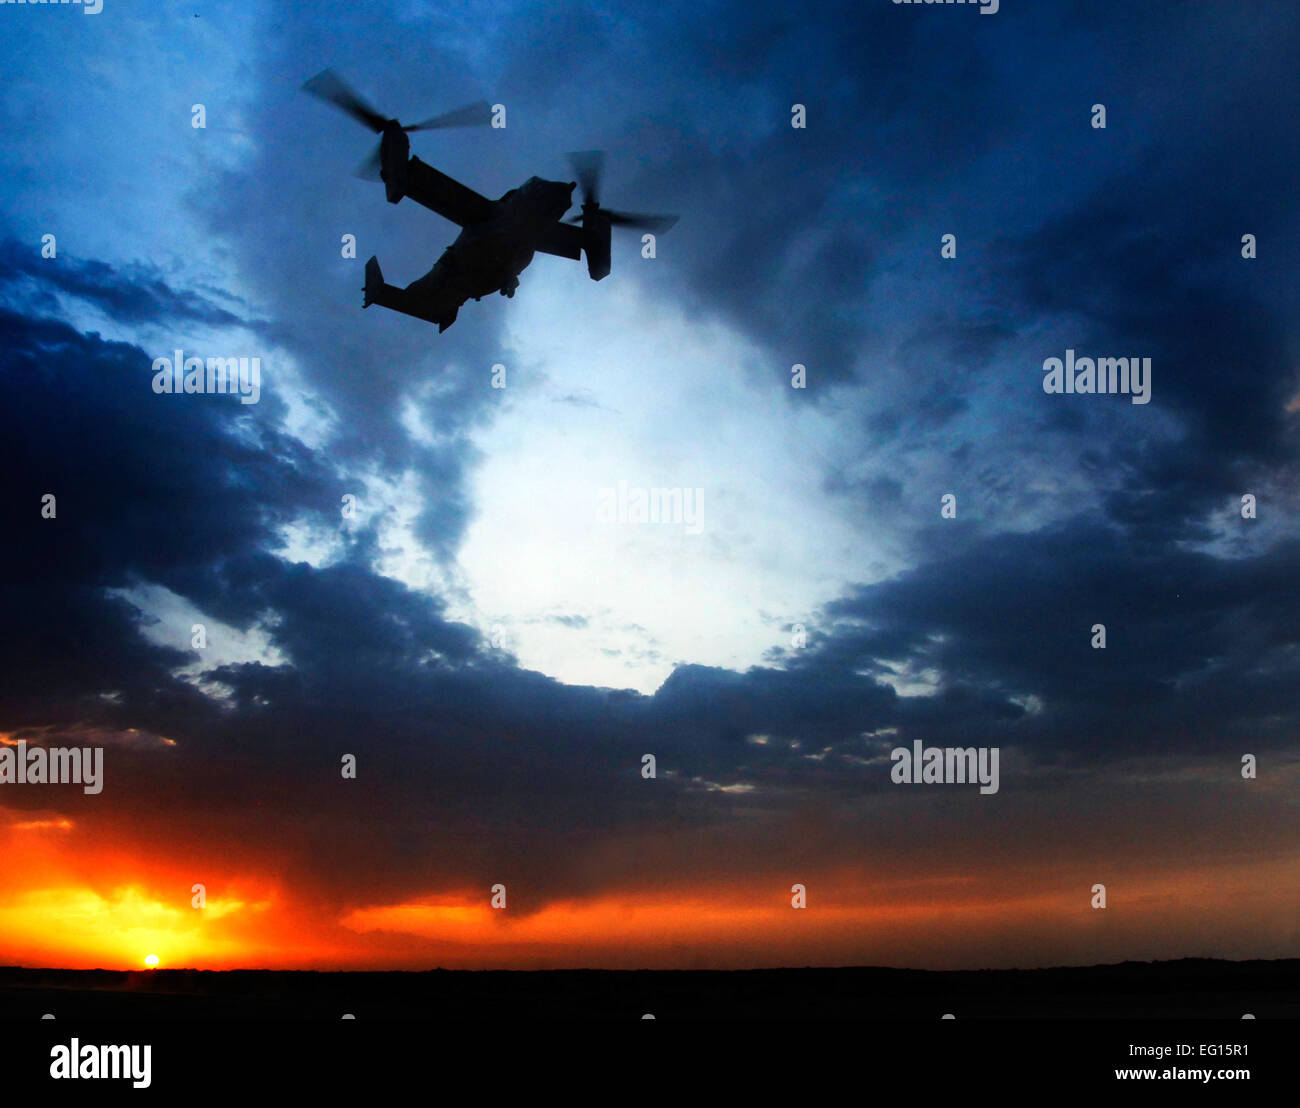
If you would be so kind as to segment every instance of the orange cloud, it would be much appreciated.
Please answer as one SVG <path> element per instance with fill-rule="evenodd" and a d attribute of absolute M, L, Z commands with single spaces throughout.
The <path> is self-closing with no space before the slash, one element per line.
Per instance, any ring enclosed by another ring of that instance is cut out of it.
<path fill-rule="evenodd" d="M 36 831 L 51 830 L 68 831 L 76 827 L 74 822 L 65 818 L 41 819 L 21 821 L 16 821 L 12 825 L 16 831 Z"/>

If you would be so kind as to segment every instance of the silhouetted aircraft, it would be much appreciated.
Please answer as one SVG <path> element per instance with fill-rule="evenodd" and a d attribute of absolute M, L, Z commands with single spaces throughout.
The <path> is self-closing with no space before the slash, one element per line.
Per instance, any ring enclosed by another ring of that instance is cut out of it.
<path fill-rule="evenodd" d="M 329 68 L 304 84 L 303 89 L 334 105 L 382 137 L 378 148 L 358 170 L 358 176 L 384 181 L 388 202 L 397 204 L 405 195 L 464 228 L 428 273 L 403 289 L 385 282 L 376 256 L 366 262 L 363 307 L 376 304 L 438 324 L 441 333 L 455 321 L 461 304 L 496 291 L 513 298 L 521 274 L 538 251 L 577 261 L 585 252 L 589 276 L 598 282 L 610 273 L 611 229 L 616 226 L 662 233 L 674 225 L 678 217 L 613 211 L 599 205 L 599 187 L 604 157 L 601 151 L 576 152 L 568 155 L 579 181 L 564 183 L 532 177 L 494 202 L 409 154 L 409 131 L 489 125 L 493 113 L 483 101 L 409 126 L 375 111 Z M 572 204 L 572 192 L 582 183 L 581 214 L 565 222 L 560 221 Z"/>

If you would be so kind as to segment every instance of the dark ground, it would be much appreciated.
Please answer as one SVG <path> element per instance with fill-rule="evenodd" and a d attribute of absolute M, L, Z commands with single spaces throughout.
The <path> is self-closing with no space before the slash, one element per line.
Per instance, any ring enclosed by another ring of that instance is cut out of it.
<path fill-rule="evenodd" d="M 60 1019 L 338 1019 L 346 1011 L 360 1019 L 545 1020 L 622 1020 L 650 1013 L 662 1019 L 782 1020 L 935 1019 L 950 1011 L 959 1019 L 1035 1018 L 1136 1019 L 1238 1019 L 1248 1011 L 1260 1019 L 1300 1018 L 1300 960 L 1236 962 L 1190 959 L 1178 961 L 1057 969 L 938 972 L 868 968 L 731 971 L 541 971 L 315 972 L 166 970 L 135 972 L 0 968 L 0 1019 L 30 1020 L 48 1012 Z"/>

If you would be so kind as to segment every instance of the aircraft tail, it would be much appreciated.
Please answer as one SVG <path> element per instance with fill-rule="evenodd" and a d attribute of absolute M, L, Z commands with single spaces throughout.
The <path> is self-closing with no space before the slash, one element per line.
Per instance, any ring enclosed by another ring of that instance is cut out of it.
<path fill-rule="evenodd" d="M 376 304 L 387 307 L 402 310 L 402 290 L 385 282 L 376 256 L 372 256 L 367 262 L 365 268 L 365 283 L 363 293 L 363 308 Z"/>
<path fill-rule="evenodd" d="M 366 262 L 363 308 L 375 304 L 437 324 L 440 332 L 445 331 L 457 318 L 459 303 L 454 300 L 442 300 L 430 305 L 428 297 L 420 293 L 420 281 L 405 289 L 385 283 L 377 258 L 373 256 Z"/>

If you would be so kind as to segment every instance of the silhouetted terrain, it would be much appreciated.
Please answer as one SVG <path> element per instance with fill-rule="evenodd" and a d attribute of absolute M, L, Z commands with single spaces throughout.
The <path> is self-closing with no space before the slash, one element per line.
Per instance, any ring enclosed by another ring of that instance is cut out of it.
<path fill-rule="evenodd" d="M 135 972 L 0 968 L 0 1018 L 31 1019 L 48 1012 L 60 1019 L 337 1019 L 350 1012 L 359 1019 L 560 1020 L 640 1018 L 646 1012 L 665 1019 L 779 1020 L 934 1019 L 951 1012 L 958 1018 L 1238 1019 L 1247 1011 L 1261 1019 L 1300 1018 L 1300 960 L 1235 962 L 1192 959 L 1178 961 L 1070 968 L 938 972 L 873 968 L 789 969 L 743 971 L 538 971 L 316 972 L 167 970 Z"/>

